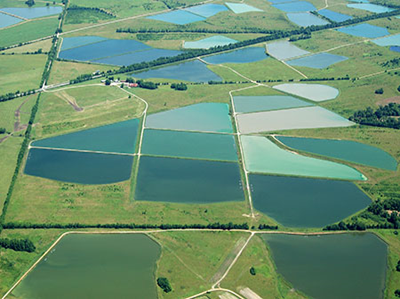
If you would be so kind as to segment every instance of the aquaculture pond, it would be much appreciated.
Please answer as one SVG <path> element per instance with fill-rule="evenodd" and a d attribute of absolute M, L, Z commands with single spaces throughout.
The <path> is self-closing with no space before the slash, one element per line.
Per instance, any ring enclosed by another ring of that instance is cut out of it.
<path fill-rule="evenodd" d="M 352 26 L 344 27 L 337 29 L 336 30 L 340 32 L 355 36 L 363 37 L 368 38 L 376 38 L 385 36 L 390 34 L 388 30 L 385 28 L 372 25 L 363 23 L 365 24 L 360 24 Z"/>
<path fill-rule="evenodd" d="M 207 204 L 221 202 L 236 201 L 240 201 L 244 200 L 240 172 L 238 163 L 183 159 L 142 156 L 140 160 L 139 170 L 135 194 L 135 199 L 141 201 Z"/>
<path fill-rule="evenodd" d="M 232 52 L 214 55 L 203 58 L 206 62 L 213 64 L 234 63 L 249 63 L 263 60 L 269 57 L 265 52 L 265 48 L 261 47 L 251 47 L 247 48 L 236 50 Z"/>
<path fill-rule="evenodd" d="M 236 43 L 237 41 L 233 39 L 224 36 L 218 35 L 196 41 L 186 42 L 184 42 L 184 46 L 182 47 L 189 49 L 208 49 L 212 47 L 221 46 L 223 46 Z"/>
<path fill-rule="evenodd" d="M 199 15 L 194 14 L 184 10 L 176 10 L 169 12 L 155 15 L 147 17 L 147 19 L 149 19 L 161 21 L 180 25 L 183 25 L 199 21 L 203 21 L 207 19 L 206 18 Z"/>
<path fill-rule="evenodd" d="M 191 61 L 170 66 L 153 69 L 146 71 L 135 73 L 131 76 L 138 78 L 144 79 L 151 78 L 158 78 L 179 80 L 184 81 L 199 82 L 218 81 L 222 81 L 222 78 L 217 75 L 209 69 L 208 69 L 206 65 L 198 60 Z"/>
<path fill-rule="evenodd" d="M 61 13 L 63 8 L 60 6 L 48 6 L 44 7 L 21 7 L 15 8 L 11 7 L 5 8 L 0 8 L 0 10 L 9 13 L 23 18 L 30 19 L 48 16 L 51 15 L 59 14 Z"/>
<path fill-rule="evenodd" d="M 268 96 L 234 96 L 233 100 L 234 100 L 235 111 L 238 113 L 244 113 L 255 112 L 284 109 L 301 107 L 312 106 L 312 104 L 291 96 L 281 95 L 272 95 Z"/>
<path fill-rule="evenodd" d="M 44 139 L 32 142 L 31 146 L 36 147 L 40 147 L 66 149 L 70 149 L 86 151 L 94 151 L 120 153 L 128 153 L 133 154 L 135 150 L 136 141 L 138 133 L 139 123 L 139 119 L 132 119 L 130 120 L 116 123 L 91 129 Z"/>
<path fill-rule="evenodd" d="M 161 247 L 149 237 L 143 234 L 71 234 L 63 237 L 60 241 L 32 271 L 27 276 L 16 289 L 12 292 L 12 296 L 20 298 L 42 299 L 53 298 L 158 298 L 155 280 L 156 263 L 161 253 Z"/>
<path fill-rule="evenodd" d="M 248 133 L 267 132 L 283 130 L 317 128 L 340 127 L 345 127 L 355 125 L 343 117 L 321 107 L 301 107 L 303 108 L 298 108 L 283 110 L 260 112 L 245 114 L 241 114 L 237 115 L 238 124 L 238 128 L 241 133 Z"/>
<path fill-rule="evenodd" d="M 231 120 L 229 113 L 229 105 L 222 103 L 201 103 L 149 115 L 146 119 L 145 128 L 193 131 L 213 132 L 220 133 L 232 133 L 233 131 Z"/>
<path fill-rule="evenodd" d="M 297 289 L 314 298 L 333 299 L 352 299 L 356 298 L 371 299 L 383 298 L 387 265 L 388 246 L 380 239 L 372 233 L 354 234 L 340 234 L 305 236 L 274 234 L 266 234 L 262 236 L 272 251 L 273 259 L 279 273 Z"/>
<path fill-rule="evenodd" d="M 24 171 L 25 174 L 60 181 L 83 184 L 107 184 L 114 183 L 130 179 L 133 160 L 133 155 L 111 154 L 106 154 L 82 152 L 62 150 L 58 150 L 31 148 L 28 155 Z"/>
<path fill-rule="evenodd" d="M 364 165 L 395 171 L 397 168 L 397 161 L 388 153 L 376 147 L 357 142 L 345 140 L 329 140 L 325 139 L 303 138 L 296 137 L 276 136 L 277 139 L 287 146 L 294 149 L 316 154 L 330 157 Z"/>
<path fill-rule="evenodd" d="M 250 174 L 249 178 L 254 208 L 274 219 L 283 225 L 289 227 L 322 227 L 339 221 L 347 217 L 368 206 L 371 202 L 368 196 L 360 190 L 357 186 L 350 182 L 333 180 L 264 175 Z"/>
<path fill-rule="evenodd" d="M 390 47 L 390 50 L 396 52 L 400 52 L 400 46 L 394 46 Z"/>
<path fill-rule="evenodd" d="M 400 46 L 400 34 L 397 34 L 393 35 L 377 39 L 373 40 L 374 43 L 380 46 Z"/>
<path fill-rule="evenodd" d="M 181 51 L 161 49 L 153 48 L 135 40 L 120 40 L 106 39 L 95 36 L 88 36 L 79 38 L 75 37 L 71 38 L 64 38 L 62 48 L 58 58 L 80 61 L 89 61 L 99 63 L 124 66 L 136 63 L 151 61 L 163 57 L 169 57 L 178 55 L 182 53 Z"/>
<path fill-rule="evenodd" d="M 143 154 L 148 155 L 174 157 L 179 157 L 201 159 L 231 161 L 237 161 L 238 159 L 234 135 L 190 132 L 178 131 L 160 130 L 146 129 L 144 133 L 142 149 Z"/>
<path fill-rule="evenodd" d="M 300 12 L 315 11 L 316 9 L 316 7 L 312 4 L 306 1 L 297 1 L 293 2 L 288 2 L 275 4 L 271 5 L 276 8 L 285 12 Z"/>
<path fill-rule="evenodd" d="M 328 9 L 323 9 L 318 11 L 319 14 L 335 22 L 343 22 L 352 19 L 353 17 L 348 15 L 339 13 Z"/>
<path fill-rule="evenodd" d="M 237 14 L 251 12 L 261 12 L 262 10 L 252 6 L 242 3 L 234 3 L 226 2 L 225 5 L 231 10 L 235 13 Z"/>
<path fill-rule="evenodd" d="M 272 87 L 283 92 L 291 94 L 317 102 L 335 99 L 339 94 L 339 90 L 330 86 L 319 84 L 312 84 L 292 83 L 287 84 L 282 84 Z"/>
<path fill-rule="evenodd" d="M 347 60 L 349 58 L 342 56 L 336 55 L 328 53 L 320 53 L 316 54 L 291 60 L 287 62 L 289 65 L 296 66 L 311 67 L 309 68 L 323 69 L 328 67 L 334 64 Z"/>
<path fill-rule="evenodd" d="M 282 149 L 266 137 L 254 136 L 246 136 L 242 135 L 241 138 L 243 149 L 246 169 L 250 172 L 257 173 L 263 173 L 285 175 L 313 177 L 324 178 L 352 180 L 366 180 L 365 176 L 355 169 L 345 165 L 325 160 L 308 157 L 289 151 Z"/>
<path fill-rule="evenodd" d="M 347 7 L 364 10 L 375 13 L 381 13 L 390 12 L 394 10 L 394 9 L 387 7 L 379 5 L 367 3 L 362 3 L 358 4 L 347 4 Z"/>
<path fill-rule="evenodd" d="M 287 16 L 289 20 L 299 26 L 304 27 L 313 26 L 317 26 L 329 24 L 329 22 L 314 15 L 308 12 L 301 12 L 297 13 L 287 13 Z"/>
<path fill-rule="evenodd" d="M 203 4 L 205 5 L 193 6 L 185 9 L 185 10 L 190 12 L 201 16 L 207 18 L 215 15 L 220 12 L 226 11 L 228 10 L 226 7 L 226 6 L 218 4 Z"/>
<path fill-rule="evenodd" d="M 10 16 L 6 14 L 1 13 L 1 10 L 0 12 L 0 28 L 2 28 L 10 26 L 18 23 L 24 21 L 21 19 Z"/>
<path fill-rule="evenodd" d="M 279 41 L 277 42 L 269 43 L 267 44 L 267 48 L 268 54 L 280 60 L 284 60 L 296 57 L 305 55 L 311 53 L 309 52 L 301 49 L 288 41 Z"/>

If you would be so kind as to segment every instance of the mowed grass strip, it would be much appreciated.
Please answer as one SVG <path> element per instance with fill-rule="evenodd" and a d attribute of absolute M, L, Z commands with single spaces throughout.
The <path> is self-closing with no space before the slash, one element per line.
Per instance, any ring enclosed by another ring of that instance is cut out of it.
<path fill-rule="evenodd" d="M 43 70 L 47 59 L 47 55 L 0 55 L 0 63 L 1 67 L 0 78 L 0 94 L 3 95 L 10 92 L 25 91 L 39 88 L 40 83 Z"/>
<path fill-rule="evenodd" d="M 0 47 L 5 47 L 34 40 L 45 37 L 53 35 L 58 27 L 59 21 L 57 17 L 49 18 L 38 20 L 25 22 L 25 23 L 6 29 L 0 30 Z"/>

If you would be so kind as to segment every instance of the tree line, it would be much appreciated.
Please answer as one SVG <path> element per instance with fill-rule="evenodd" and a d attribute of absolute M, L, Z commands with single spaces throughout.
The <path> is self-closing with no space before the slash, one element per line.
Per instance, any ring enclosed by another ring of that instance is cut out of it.
<path fill-rule="evenodd" d="M 349 120 L 357 123 L 363 125 L 392 128 L 396 129 L 400 129 L 400 121 L 394 118 L 400 116 L 400 104 L 393 103 L 389 103 L 388 105 L 382 106 L 375 110 L 369 107 L 364 110 L 359 110 L 354 113 L 349 119 Z"/>
<path fill-rule="evenodd" d="M 116 15 L 101 8 L 95 7 L 82 7 L 75 5 L 70 5 L 67 10 L 72 12 L 87 11 L 91 11 L 103 14 L 109 16 L 107 17 L 116 18 Z"/>
<path fill-rule="evenodd" d="M 15 251 L 17 251 L 34 252 L 36 249 L 35 244 L 34 246 L 33 242 L 28 239 L 16 239 L 0 238 L 0 247 L 7 249 L 11 249 Z"/>

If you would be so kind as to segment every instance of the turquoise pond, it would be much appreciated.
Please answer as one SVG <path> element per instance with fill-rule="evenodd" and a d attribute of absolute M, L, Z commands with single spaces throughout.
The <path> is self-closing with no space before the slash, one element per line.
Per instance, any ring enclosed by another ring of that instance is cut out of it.
<path fill-rule="evenodd" d="M 292 66 L 297 66 L 313 68 L 318 69 L 323 69 L 328 67 L 334 64 L 347 60 L 349 58 L 342 56 L 336 55 L 328 53 L 320 53 L 308 56 L 299 58 L 293 60 L 287 61 L 288 64 Z"/>
<path fill-rule="evenodd" d="M 264 132 L 271 132 L 283 130 L 299 129 L 322 128 L 347 127 L 355 124 L 337 114 L 334 113 L 321 107 L 311 107 L 305 107 L 282 110 L 259 112 L 244 114 L 238 114 L 237 117 L 239 131 L 244 134 Z"/>
<path fill-rule="evenodd" d="M 276 136 L 277 139 L 287 146 L 294 149 L 329 157 L 364 165 L 395 171 L 397 168 L 397 161 L 388 153 L 378 148 L 357 142 L 345 140 L 330 140 L 324 139 L 302 138 L 296 137 Z"/>
<path fill-rule="evenodd" d="M 0 12 L 0 28 L 2 28 L 17 24 L 18 23 L 23 21 L 22 19 L 16 18 Z"/>
<path fill-rule="evenodd" d="M 108 40 L 108 39 L 103 37 L 97 36 L 77 36 L 79 37 L 75 37 L 63 38 L 62 40 L 61 51 L 63 51 L 74 48 L 83 46 L 100 42 Z"/>
<path fill-rule="evenodd" d="M 269 96 L 234 96 L 233 101 L 234 99 L 235 111 L 238 113 L 244 113 L 265 111 L 276 110 L 301 107 L 312 106 L 312 104 L 291 96 L 279 95 L 273 95 Z"/>
<path fill-rule="evenodd" d="M 202 21 L 206 20 L 207 19 L 199 15 L 194 14 L 184 10 L 176 10 L 169 12 L 155 15 L 147 17 L 147 19 L 156 20 L 175 24 L 182 25 L 183 25 L 195 22 Z"/>
<path fill-rule="evenodd" d="M 184 42 L 184 46 L 183 47 L 187 49 L 208 49 L 212 47 L 223 46 L 236 43 L 237 41 L 233 39 L 224 36 L 219 35 L 215 36 L 196 41 Z"/>
<path fill-rule="evenodd" d="M 226 2 L 225 5 L 231 10 L 235 13 L 237 14 L 251 12 L 261 12 L 262 10 L 252 6 L 242 3 L 234 3 Z"/>
<path fill-rule="evenodd" d="M 219 103 L 201 103 L 153 114 L 149 115 L 146 119 L 145 128 L 191 131 L 197 131 L 221 133 L 233 133 L 233 130 L 231 120 L 229 113 L 229 107 L 227 104 Z"/>
<path fill-rule="evenodd" d="M 400 52 L 400 46 L 394 46 L 390 47 L 390 50 L 396 52 Z"/>
<path fill-rule="evenodd" d="M 132 74 L 132 77 L 144 79 L 153 78 L 171 79 L 183 81 L 200 82 L 218 81 L 222 81 L 222 78 L 217 75 L 209 69 L 208 69 L 206 65 L 198 60 L 192 60 L 192 61 L 181 63 L 175 65 L 153 69 L 146 71 L 136 73 Z"/>
<path fill-rule="evenodd" d="M 205 5 L 193 6 L 185 9 L 185 10 L 200 16 L 207 18 L 215 15 L 221 12 L 229 10 L 226 7 L 226 6 L 218 4 L 203 4 Z"/>
<path fill-rule="evenodd" d="M 147 155 L 200 159 L 230 161 L 237 161 L 238 159 L 234 135 L 222 134 L 217 134 L 190 132 L 161 130 L 146 129 L 144 132 L 142 148 L 142 154 Z"/>
<path fill-rule="evenodd" d="M 61 51 L 59 54 L 59 58 L 79 61 L 89 61 L 93 62 L 113 65 L 126 66 L 136 63 L 152 61 L 162 57 L 167 57 L 176 56 L 182 53 L 181 51 L 161 49 L 156 49 L 134 40 L 118 40 L 106 39 L 95 36 L 87 36 L 81 37 L 64 38 Z"/>
<path fill-rule="evenodd" d="M 343 22 L 352 19 L 353 17 L 348 15 L 339 13 L 328 9 L 323 9 L 318 11 L 319 14 L 335 22 Z"/>
<path fill-rule="evenodd" d="M 267 44 L 267 48 L 268 54 L 276 58 L 276 59 L 283 60 L 290 59 L 296 57 L 305 55 L 311 53 L 309 52 L 301 49 L 288 41 L 279 41 L 277 42 L 269 43 Z"/>
<path fill-rule="evenodd" d="M 300 12 L 315 11 L 316 9 L 316 7 L 312 4 L 306 1 L 297 1 L 293 2 L 289 2 L 276 4 L 271 5 L 274 7 L 285 12 Z"/>
<path fill-rule="evenodd" d="M 59 242 L 22 281 L 9 297 L 18 298 L 43 299 L 95 298 L 99 299 L 112 298 L 136 298 L 157 299 L 156 273 L 157 263 L 161 254 L 161 246 L 145 234 L 70 234 L 63 237 Z"/>
<path fill-rule="evenodd" d="M 262 236 L 271 250 L 273 259 L 279 273 L 291 284 L 293 288 L 304 293 L 312 298 L 335 299 L 353 299 L 357 298 L 370 299 L 384 298 L 384 292 L 387 268 L 388 245 L 373 233 L 366 233 L 352 234 L 337 234 L 306 236 L 301 236 L 277 234 L 266 234 Z"/>
<path fill-rule="evenodd" d="M 8 8 L 1 8 L 0 10 L 23 18 L 30 19 L 48 16 L 51 15 L 59 14 L 61 13 L 63 8 L 60 6 L 48 6 L 50 7 L 45 6 L 47 7 L 38 7 Z"/>
<path fill-rule="evenodd" d="M 373 42 L 378 45 L 381 46 L 400 46 L 400 34 L 396 34 L 394 35 L 393 35 L 377 39 L 372 41 Z"/>
<path fill-rule="evenodd" d="M 247 48 L 236 50 L 232 52 L 209 56 L 202 59 L 207 62 L 212 64 L 235 63 L 249 63 L 263 60 L 269 57 L 265 52 L 265 48 L 261 47 L 251 47 Z"/>
<path fill-rule="evenodd" d="M 255 209 L 267 215 L 286 227 L 322 227 L 339 221 L 367 207 L 371 202 L 368 196 L 360 190 L 357 186 L 350 182 L 321 179 L 301 178 L 282 176 L 275 176 L 250 174 L 249 179 L 251 190 L 253 204 Z"/>
<path fill-rule="evenodd" d="M 144 201 L 182 203 L 188 203 L 207 204 L 220 202 L 239 201 L 244 201 L 244 195 L 241 182 L 240 170 L 238 163 L 197 160 L 152 157 L 146 156 L 142 156 L 140 160 L 139 169 L 135 194 L 135 200 Z"/>
<path fill-rule="evenodd" d="M 329 22 L 314 15 L 308 12 L 302 12 L 298 13 L 287 13 L 287 16 L 289 20 L 299 26 L 303 27 L 314 26 L 312 25 L 317 26 L 329 24 Z"/>
<path fill-rule="evenodd" d="M 138 133 L 139 123 L 139 119 L 133 119 L 131 120 L 125 121 L 113 124 L 95 128 L 67 134 L 40 140 L 32 142 L 31 146 L 36 147 L 40 147 L 64 149 L 72 149 L 77 150 L 122 153 L 128 153 L 133 154 L 135 150 L 136 141 Z"/>
<path fill-rule="evenodd" d="M 313 101 L 318 102 L 335 99 L 339 94 L 339 90 L 330 86 L 326 85 L 318 84 L 313 84 L 291 83 L 286 84 L 282 84 L 274 86 L 273 88 L 283 92 L 291 94 Z"/>
<path fill-rule="evenodd" d="M 266 137 L 254 136 L 247 136 L 241 135 L 242 144 L 246 169 L 250 172 L 294 176 L 298 176 L 335 179 L 350 180 L 366 180 L 365 176 L 355 169 L 343 164 L 333 162 L 325 160 L 304 156 L 281 148 Z"/>
<path fill-rule="evenodd" d="M 336 30 L 340 32 L 355 36 L 363 37 L 368 38 L 376 38 L 385 36 L 390 34 L 388 30 L 385 28 L 372 25 L 368 24 L 357 24 L 359 25 L 350 26 L 337 29 Z"/>
<path fill-rule="evenodd" d="M 37 148 L 30 148 L 24 171 L 24 174 L 60 181 L 83 184 L 107 184 L 114 183 L 130 179 L 133 160 L 133 156 L 129 155 L 113 154 L 104 154 L 83 152 L 60 150 L 41 149 Z"/>
<path fill-rule="evenodd" d="M 364 10 L 375 13 L 381 13 L 390 12 L 394 10 L 394 9 L 387 7 L 379 5 L 366 3 L 362 3 L 358 4 L 347 4 L 347 7 Z"/>

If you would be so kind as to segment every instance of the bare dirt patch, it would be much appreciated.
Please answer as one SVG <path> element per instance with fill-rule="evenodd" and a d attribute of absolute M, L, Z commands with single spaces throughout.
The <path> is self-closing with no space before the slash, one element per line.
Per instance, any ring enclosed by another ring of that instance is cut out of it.
<path fill-rule="evenodd" d="M 375 103 L 378 104 L 376 105 L 384 106 L 390 103 L 393 103 L 400 104 L 400 96 L 396 96 L 394 97 L 388 98 L 381 100 Z"/>

